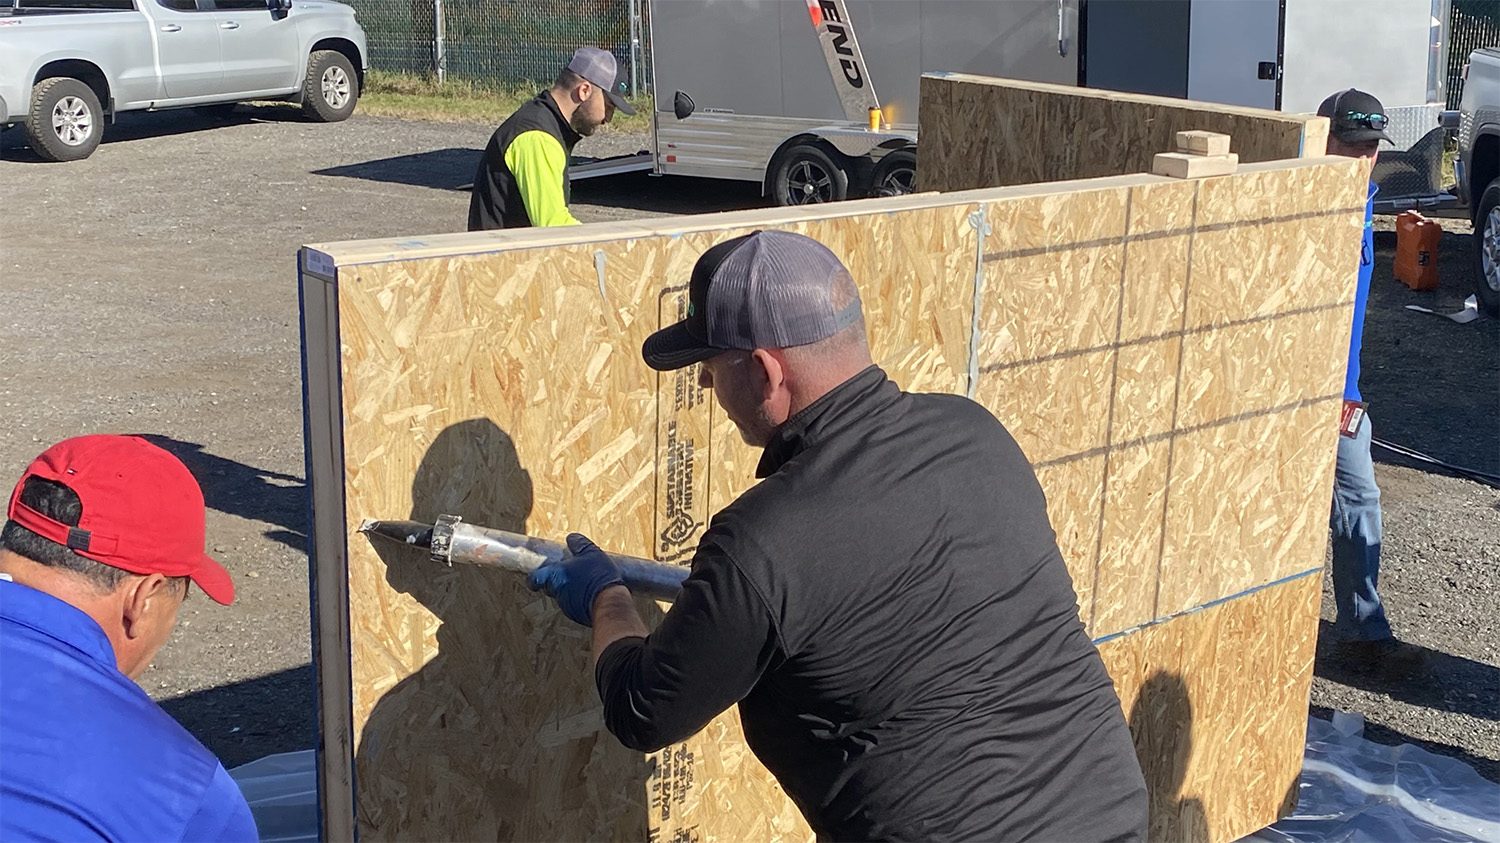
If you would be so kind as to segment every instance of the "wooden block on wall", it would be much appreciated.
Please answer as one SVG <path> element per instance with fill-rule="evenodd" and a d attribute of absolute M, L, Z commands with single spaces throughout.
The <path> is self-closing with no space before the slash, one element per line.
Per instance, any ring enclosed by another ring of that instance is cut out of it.
<path fill-rule="evenodd" d="M 1225 175 L 1235 172 L 1238 166 L 1238 156 L 1232 153 L 1220 155 L 1207 155 L 1187 153 L 1160 153 L 1153 157 L 1151 172 L 1156 175 L 1174 178 L 1199 178 Z"/>
<path fill-rule="evenodd" d="M 1177 132 L 1176 137 L 1176 152 L 1204 156 L 1222 156 L 1229 155 L 1231 139 L 1229 135 L 1220 133 L 1196 130 Z"/>

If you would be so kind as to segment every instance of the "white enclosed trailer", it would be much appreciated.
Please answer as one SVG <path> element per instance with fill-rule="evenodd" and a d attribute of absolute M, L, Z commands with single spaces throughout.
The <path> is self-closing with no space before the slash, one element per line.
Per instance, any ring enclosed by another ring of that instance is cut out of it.
<path fill-rule="evenodd" d="M 1081 13 L 1080 85 L 1301 113 L 1313 113 L 1327 95 L 1352 86 L 1376 95 L 1392 118 L 1391 133 L 1397 147 L 1404 149 L 1435 128 L 1446 97 L 1446 36 L 1451 0 L 1086 0 Z"/>
<path fill-rule="evenodd" d="M 655 170 L 661 173 L 759 181 L 780 204 L 835 200 L 881 188 L 891 192 L 910 191 L 914 172 L 919 78 L 927 70 L 959 71 L 1067 84 L 1077 83 L 1076 49 L 1058 40 L 1058 0 L 652 0 L 650 15 L 656 107 L 654 118 Z M 677 119 L 679 90 L 696 106 L 689 117 Z M 879 125 L 872 131 L 868 107 L 880 107 Z"/>
<path fill-rule="evenodd" d="M 574 178 L 640 169 L 665 174 L 754 181 L 783 205 L 910 191 L 915 169 L 919 78 L 925 72 L 958 72 L 1170 96 L 1296 112 L 1312 112 L 1329 92 L 1356 86 L 1380 97 L 1394 119 L 1391 132 L 1402 149 L 1434 127 L 1444 98 L 1445 37 L 1449 0 L 648 0 L 653 102 L 651 148 L 632 159 L 611 159 L 575 167 Z"/>

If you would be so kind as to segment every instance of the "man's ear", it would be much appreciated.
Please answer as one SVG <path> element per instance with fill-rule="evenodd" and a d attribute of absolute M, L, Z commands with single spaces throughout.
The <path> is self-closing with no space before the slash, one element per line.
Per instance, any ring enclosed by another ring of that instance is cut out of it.
<path fill-rule="evenodd" d="M 594 90 L 594 85 L 590 82 L 584 79 L 574 90 L 574 99 L 577 104 L 581 104 L 588 101 L 592 97 Z"/>
<path fill-rule="evenodd" d="M 765 349 L 757 349 L 751 352 L 752 372 L 761 400 L 765 401 L 772 399 L 785 384 L 786 374 L 784 363 L 773 351 Z"/>
<path fill-rule="evenodd" d="M 171 596 L 171 584 L 165 576 L 159 573 L 133 577 L 120 587 L 124 589 L 122 604 L 122 618 L 125 635 L 129 638 L 138 638 L 146 633 L 146 626 L 142 623 L 149 615 L 152 609 L 159 609 Z"/>

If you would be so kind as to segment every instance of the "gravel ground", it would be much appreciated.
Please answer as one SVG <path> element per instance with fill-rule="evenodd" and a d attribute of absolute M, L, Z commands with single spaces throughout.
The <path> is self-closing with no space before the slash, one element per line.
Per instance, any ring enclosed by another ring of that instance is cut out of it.
<path fill-rule="evenodd" d="M 298 318 L 294 257 L 302 243 L 462 230 L 474 164 L 492 127 L 360 117 L 335 125 L 304 124 L 286 107 L 242 107 L 226 120 L 186 112 L 124 116 L 92 159 L 68 165 L 39 164 L 17 130 L 0 135 L 0 192 L 11 211 L 0 234 L 0 428 L 0 478 L 14 478 L 37 451 L 60 438 L 95 431 L 150 431 L 188 463 L 206 487 L 211 547 L 236 577 L 241 599 L 226 609 L 197 594 L 184 608 L 182 626 L 141 683 L 231 766 L 263 755 L 312 746 L 314 701 L 310 669 Z M 1424 668 L 1407 678 L 1383 678 L 1349 672 L 1320 644 L 1312 711 L 1348 710 L 1365 714 L 1369 737 L 1388 742 L 1412 742 L 1461 759 L 1500 782 L 1500 634 L 1493 596 L 1500 591 L 1500 491 L 1377 451 L 1377 476 L 1384 492 L 1386 540 L 1383 591 L 1397 634 L 1432 651 Z M 1450 220 L 1439 257 L 1444 285 L 1434 293 L 1413 293 L 1390 279 L 1394 236 L 1381 234 L 1365 344 L 1363 386 L 1378 437 L 1480 470 L 1500 474 L 1500 323 L 1490 320 L 1464 325 L 1402 309 L 1409 302 L 1450 313 L 1469 292 L 1468 223 Z M 574 188 L 575 214 L 585 221 L 724 210 L 761 204 L 755 185 L 628 175 L 578 183 Z M 645 137 L 611 133 L 584 141 L 579 154 L 602 156 L 635 152 Z"/>
<path fill-rule="evenodd" d="M 1328 625 L 1334 617 L 1331 584 L 1325 575 L 1323 618 L 1312 700 L 1315 715 L 1341 709 L 1366 715 L 1366 736 L 1383 743 L 1410 743 L 1463 760 L 1492 781 L 1500 782 L 1500 629 L 1494 599 L 1500 586 L 1500 491 L 1376 448 L 1374 452 L 1384 520 L 1380 592 L 1397 637 L 1428 649 L 1424 666 L 1404 677 L 1361 674 L 1342 665 L 1332 651 Z M 1420 451 L 1445 462 L 1500 475 L 1500 322 L 1488 319 L 1464 325 L 1404 308 L 1411 303 L 1442 313 L 1458 312 L 1471 291 L 1471 227 L 1466 219 L 1441 219 L 1445 232 L 1437 258 L 1442 281 L 1437 291 L 1414 292 L 1391 277 L 1395 240 L 1392 217 L 1376 219 L 1376 267 L 1369 299 L 1362 357 L 1361 392 L 1369 407 L 1375 438 Z"/>

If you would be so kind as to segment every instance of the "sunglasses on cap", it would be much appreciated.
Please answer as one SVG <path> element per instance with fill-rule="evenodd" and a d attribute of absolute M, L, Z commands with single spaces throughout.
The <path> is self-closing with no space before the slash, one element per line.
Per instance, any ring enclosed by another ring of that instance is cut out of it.
<path fill-rule="evenodd" d="M 1361 126 L 1378 131 L 1383 131 L 1389 124 L 1389 120 L 1386 115 L 1379 113 L 1367 113 L 1350 111 L 1345 113 L 1346 120 L 1352 125 Z"/>

